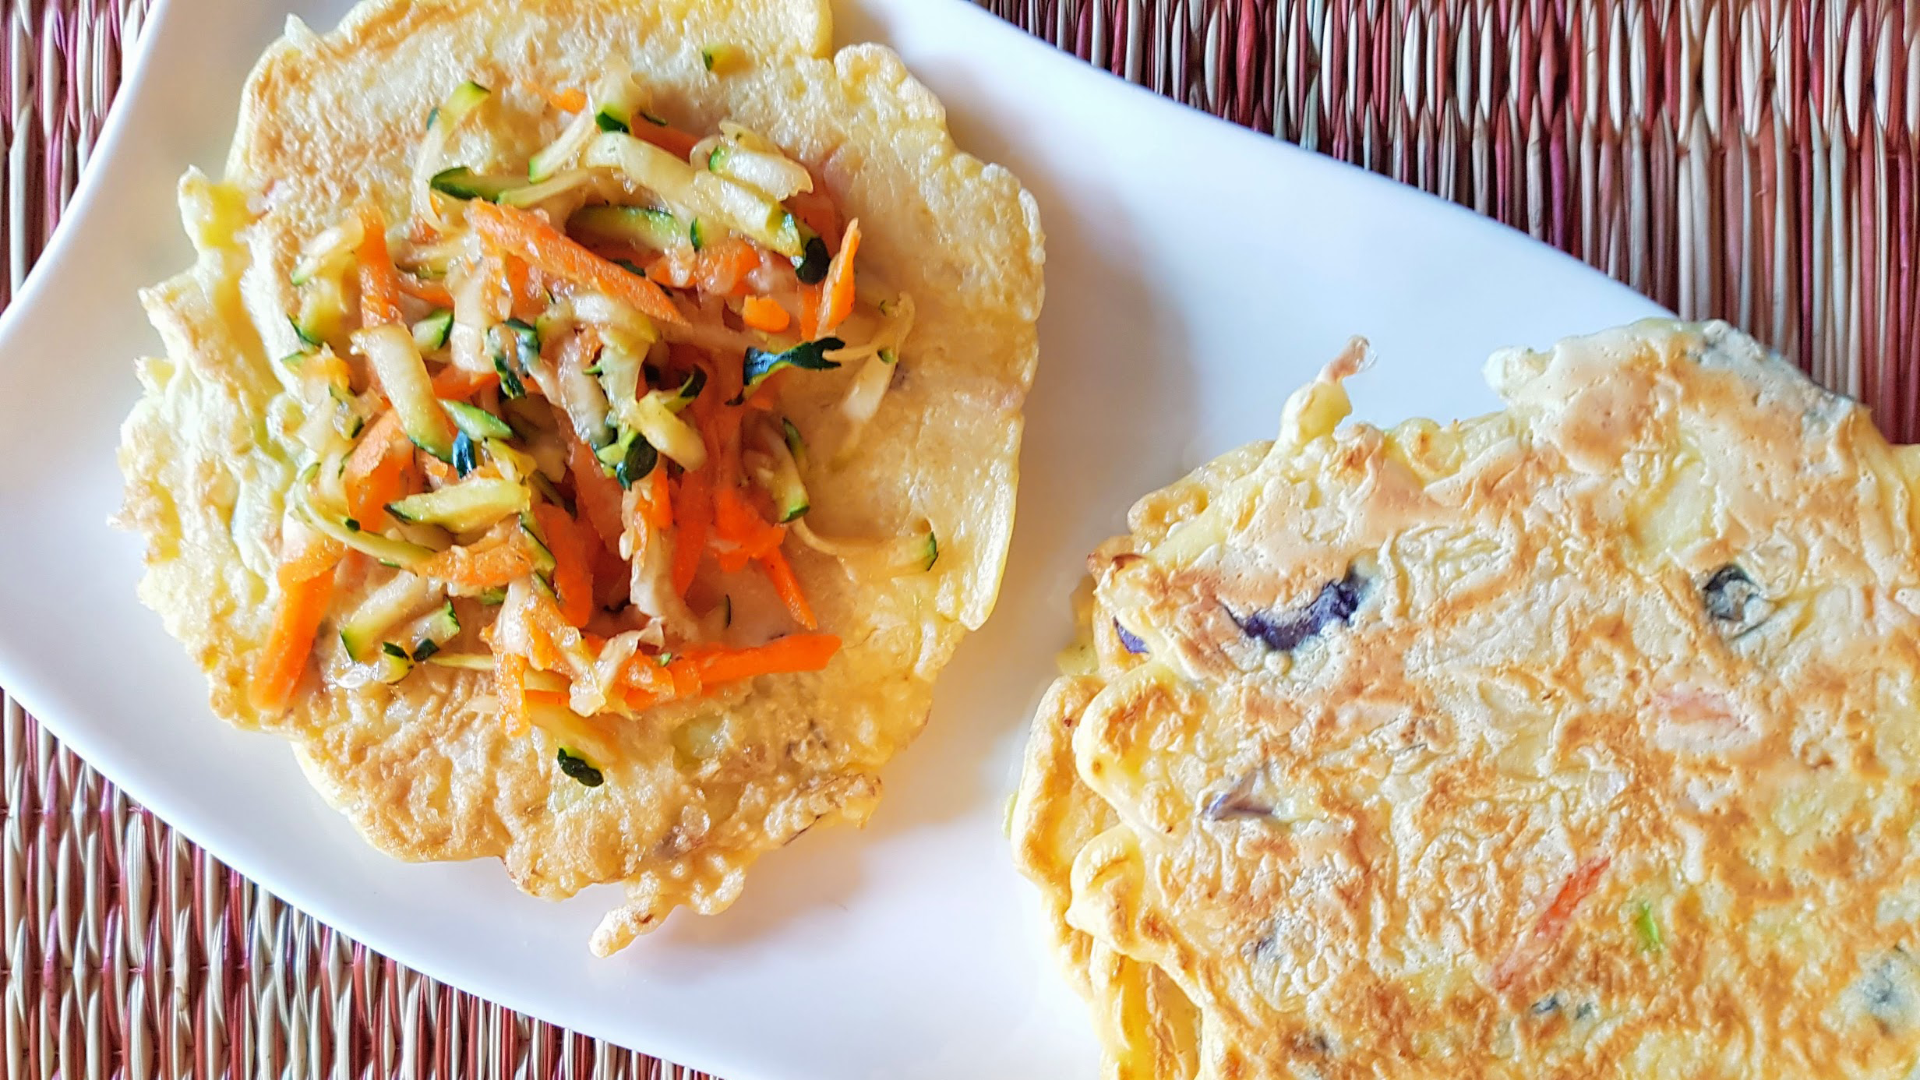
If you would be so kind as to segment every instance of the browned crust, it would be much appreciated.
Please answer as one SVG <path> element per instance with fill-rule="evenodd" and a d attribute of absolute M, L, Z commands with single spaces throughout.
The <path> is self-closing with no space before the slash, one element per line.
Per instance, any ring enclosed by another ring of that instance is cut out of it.
<path fill-rule="evenodd" d="M 1297 396 L 1298 416 L 1254 473 L 1143 503 L 1197 507 L 1174 526 L 1109 543 L 1094 560 L 1093 633 L 1115 619 L 1151 644 L 1148 658 L 1098 648 L 1097 690 L 1078 715 L 1072 760 L 1030 758 L 1026 789 L 1081 784 L 1115 824 L 1081 845 L 1064 877 L 1059 852 L 1023 867 L 1069 897 L 1067 926 L 1176 982 L 1201 1016 L 1202 1076 L 1905 1076 L 1920 1058 L 1920 863 L 1908 839 L 1920 818 L 1920 636 L 1919 451 L 1888 447 L 1862 411 L 1821 391 L 1726 327 L 1650 323 L 1489 364 L 1509 411 L 1457 425 L 1333 426 L 1345 409 L 1335 378 Z M 1241 628 L 1250 614 L 1298 612 L 1352 568 L 1369 584 L 1358 611 L 1283 651 Z M 1702 586 L 1729 563 L 1750 575 L 1766 616 L 1736 626 L 1708 611 Z"/>

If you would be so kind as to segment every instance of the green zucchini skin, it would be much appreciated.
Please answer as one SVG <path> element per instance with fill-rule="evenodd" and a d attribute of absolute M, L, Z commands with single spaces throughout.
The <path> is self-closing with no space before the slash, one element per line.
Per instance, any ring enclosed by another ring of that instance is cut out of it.
<path fill-rule="evenodd" d="M 388 504 L 386 508 L 394 517 L 406 523 L 439 525 L 456 532 L 466 532 L 485 527 L 500 519 L 527 511 L 531 503 L 530 492 L 525 485 L 500 478 L 473 476 L 434 491 L 415 494 Z"/>
<path fill-rule="evenodd" d="M 670 211 L 651 207 L 605 206 L 589 206 L 576 211 L 567 219 L 568 232 L 581 240 L 626 245 L 649 251 L 666 251 L 689 239 L 690 227 Z"/>
<path fill-rule="evenodd" d="M 477 199 L 496 203 L 504 193 L 518 187 L 526 186 L 527 180 L 520 176 L 479 174 L 465 166 L 456 166 L 435 174 L 430 181 L 431 190 L 462 200 Z"/>

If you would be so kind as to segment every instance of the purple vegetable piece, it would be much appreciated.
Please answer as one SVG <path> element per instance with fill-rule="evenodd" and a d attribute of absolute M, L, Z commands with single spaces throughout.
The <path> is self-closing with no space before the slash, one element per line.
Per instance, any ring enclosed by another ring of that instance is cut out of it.
<path fill-rule="evenodd" d="M 1252 790 L 1256 780 L 1256 773 L 1250 772 L 1240 777 L 1231 789 L 1218 792 L 1209 799 L 1202 810 L 1204 817 L 1216 821 L 1257 818 L 1265 818 L 1272 814 L 1273 808 L 1253 797 Z"/>
<path fill-rule="evenodd" d="M 1253 799 L 1245 792 L 1238 789 L 1217 794 L 1209 800 L 1203 811 L 1205 817 L 1215 821 L 1266 817 L 1272 815 L 1272 808 Z"/>
<path fill-rule="evenodd" d="M 1738 565 L 1728 564 L 1718 569 L 1702 587 L 1704 604 L 1710 619 L 1722 633 L 1737 636 L 1759 625 L 1771 613 L 1772 607 L 1758 585 Z"/>
<path fill-rule="evenodd" d="M 1350 568 L 1342 580 L 1326 584 L 1309 604 L 1302 608 L 1277 612 L 1255 612 L 1243 617 L 1227 612 L 1246 635 L 1259 640 L 1275 651 L 1291 651 L 1332 624 L 1348 624 L 1364 596 L 1368 583 L 1355 569 Z"/>
<path fill-rule="evenodd" d="M 1127 652 L 1137 655 L 1145 654 L 1150 650 L 1142 639 L 1125 628 L 1116 618 L 1113 622 L 1113 626 L 1123 646 Z"/>

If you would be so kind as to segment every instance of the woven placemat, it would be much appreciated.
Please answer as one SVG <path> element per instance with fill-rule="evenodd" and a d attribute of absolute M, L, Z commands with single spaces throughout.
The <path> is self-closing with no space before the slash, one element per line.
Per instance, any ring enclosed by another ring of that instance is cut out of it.
<path fill-rule="evenodd" d="M 1429 3 L 1334 0 L 982 0 L 984 6 L 1094 63 L 1176 99 L 1450 197 L 1568 251 L 1689 317 L 1725 316 L 1781 348 L 1824 382 L 1867 401 L 1897 438 L 1920 439 L 1920 217 L 1916 214 L 1920 129 L 1920 17 L 1909 3 L 1495 0 Z M 5 986 L 0 1042 L 7 1078 L 198 1076 L 674 1077 L 697 1075 L 515 1014 L 415 974 L 290 909 L 175 834 L 65 751 L 0 691 L 0 985 Z M 60 217 L 142 25 L 148 0 L 0 0 L 0 120 L 5 144 L 2 301 L 11 296 Z"/>

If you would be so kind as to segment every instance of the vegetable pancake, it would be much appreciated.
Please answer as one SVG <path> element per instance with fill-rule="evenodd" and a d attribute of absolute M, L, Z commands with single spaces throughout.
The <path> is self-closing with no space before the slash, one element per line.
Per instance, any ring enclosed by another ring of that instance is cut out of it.
<path fill-rule="evenodd" d="M 1920 1059 L 1920 700 L 1920 554 L 1915 535 L 1920 449 L 1889 446 L 1857 404 L 1819 388 L 1727 326 L 1651 322 L 1488 363 L 1507 411 L 1448 426 L 1415 419 L 1388 431 L 1343 421 L 1357 348 L 1292 398 L 1279 440 L 1239 450 L 1134 507 L 1128 534 L 1093 554 L 1081 645 L 1040 711 L 1014 820 L 1019 861 L 1046 893 L 1067 961 L 1096 1005 L 1110 1076 L 1437 1077 L 1909 1076 Z"/>
<path fill-rule="evenodd" d="M 168 355 L 140 364 L 145 394 L 123 429 L 124 521 L 148 541 L 142 596 L 209 674 L 214 711 L 237 725 L 286 735 L 314 783 L 381 849 L 412 860 L 499 856 L 522 889 L 556 899 L 598 882 L 625 882 L 628 899 L 594 934 L 595 952 L 617 951 L 681 904 L 711 914 L 733 902 L 749 863 L 820 822 L 864 821 L 881 793 L 877 770 L 924 724 L 935 674 L 993 606 L 1011 527 L 1023 400 L 1034 370 L 1043 258 L 1036 207 L 1011 174 L 956 150 L 939 104 L 885 48 L 861 44 L 832 53 L 828 6 L 806 0 L 374 0 L 324 36 L 294 22 L 249 79 L 224 180 L 188 174 L 180 203 L 199 257 L 193 269 L 143 295 Z"/>

